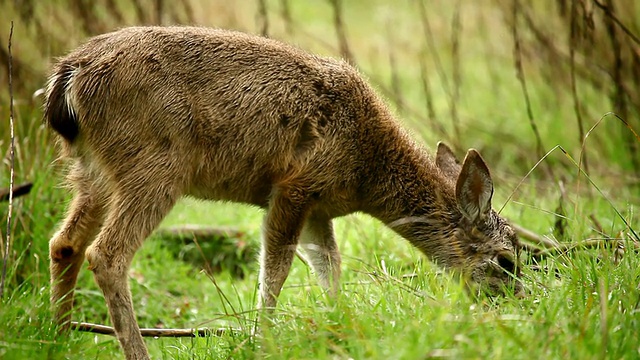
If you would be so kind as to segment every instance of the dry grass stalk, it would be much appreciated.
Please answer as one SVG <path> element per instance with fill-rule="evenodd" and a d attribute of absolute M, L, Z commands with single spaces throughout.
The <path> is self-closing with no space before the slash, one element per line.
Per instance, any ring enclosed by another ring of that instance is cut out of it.
<path fill-rule="evenodd" d="M 341 0 L 329 0 L 334 12 L 334 25 L 338 39 L 341 57 L 353 65 L 357 64 L 354 57 L 350 49 L 346 35 L 343 19 L 342 11 Z"/>
<path fill-rule="evenodd" d="M 452 109 L 456 106 L 451 104 L 452 98 L 452 92 L 450 88 L 448 79 L 437 48 L 429 20 L 424 0 L 421 0 L 417 2 L 418 4 L 418 11 L 423 31 L 423 35 L 425 40 L 425 44 L 433 59 L 435 68 L 443 88 L 448 97 L 449 104 L 449 108 Z M 438 127 L 445 136 L 450 139 L 451 142 L 454 149 L 461 149 L 459 136 L 454 132 L 454 136 L 446 135 L 442 125 L 438 126 Z"/>
<path fill-rule="evenodd" d="M 164 0 L 155 0 L 155 24 L 158 25 L 162 25 L 162 16 L 164 12 Z"/>
<path fill-rule="evenodd" d="M 398 112 L 403 113 L 404 109 L 404 104 L 402 91 L 402 87 L 397 67 L 397 63 L 395 55 L 395 51 L 388 51 L 389 66 L 391 71 L 391 90 L 393 94 L 393 100 L 396 105 Z M 393 48 L 394 40 L 393 35 L 391 30 L 392 28 L 390 21 L 387 25 L 387 42 L 390 49 Z"/>
<path fill-rule="evenodd" d="M 578 32 L 579 32 L 577 19 L 578 15 L 577 0 L 571 0 L 570 31 L 569 43 L 570 59 L 570 75 L 571 89 L 574 106 L 574 111 L 576 115 L 576 120 L 578 125 L 579 135 L 579 143 L 585 142 L 585 133 L 581 111 L 581 107 L 577 92 L 575 65 L 575 44 L 579 41 Z M 589 172 L 587 153 L 584 153 L 580 160 L 584 167 L 585 172 Z"/>
<path fill-rule="evenodd" d="M 269 27 L 268 12 L 267 7 L 266 0 L 258 0 L 258 6 L 257 21 L 259 25 L 261 35 L 267 37 L 269 34 Z"/>
<path fill-rule="evenodd" d="M 14 112 L 14 108 L 12 69 L 12 40 L 14 24 L 11 20 L 9 39 L 8 40 L 8 67 L 9 71 L 8 75 L 10 104 L 9 103 L 10 113 L 9 119 L 10 125 L 10 151 L 9 155 L 10 171 L 10 181 L 8 197 L 8 208 L 6 232 L 4 240 L 4 254 L 2 266 L 2 273 L 0 279 L 0 299 L 3 299 L 4 291 L 11 239 L 11 227 L 12 221 L 13 199 L 15 156 Z"/>
<path fill-rule="evenodd" d="M 511 24 L 514 43 L 514 65 L 516 69 L 517 78 L 521 86 L 522 91 L 526 106 L 527 114 L 536 142 L 536 153 L 539 158 L 544 157 L 544 146 L 536 123 L 534 117 L 529 95 L 525 76 L 522 64 L 522 53 L 519 33 L 518 30 L 518 21 L 520 10 L 520 2 L 517 0 L 513 0 L 512 13 L 513 18 Z M 549 174 L 552 175 L 552 171 L 549 165 L 547 167 Z"/>
<path fill-rule="evenodd" d="M 280 3 L 281 16 L 283 20 L 285 28 L 285 32 L 289 35 L 293 34 L 293 22 L 290 9 L 289 2 L 288 0 L 281 0 Z"/>
<path fill-rule="evenodd" d="M 461 75 L 460 56 L 461 29 L 462 25 L 460 12 L 461 5 L 459 0 L 457 0 L 452 21 L 451 44 L 452 42 L 452 73 L 453 83 L 452 90 L 450 94 L 450 107 L 452 126 L 453 124 L 454 135 L 456 139 L 460 139 L 461 132 L 460 129 L 460 122 L 457 109 L 457 104 L 460 98 L 460 90 L 462 79 Z"/>
<path fill-rule="evenodd" d="M 418 56 L 418 60 L 420 67 L 420 73 L 422 88 L 424 95 L 425 99 L 426 111 L 429 123 L 430 128 L 434 131 L 442 135 L 446 134 L 446 130 L 445 130 L 443 125 L 437 120 L 437 116 L 435 110 L 433 97 L 430 85 L 430 81 L 429 72 L 427 68 L 426 51 L 421 51 Z"/>

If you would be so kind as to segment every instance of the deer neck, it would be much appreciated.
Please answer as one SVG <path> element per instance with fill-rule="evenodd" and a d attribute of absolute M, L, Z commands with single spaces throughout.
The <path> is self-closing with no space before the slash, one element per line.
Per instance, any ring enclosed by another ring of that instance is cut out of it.
<path fill-rule="evenodd" d="M 391 128 L 385 140 L 391 143 L 377 147 L 380 151 L 368 163 L 378 176 L 370 176 L 363 191 L 365 208 L 365 212 L 380 220 L 393 230 L 406 239 L 431 259 L 446 267 L 455 267 L 464 259 L 463 248 L 456 238 L 456 228 L 461 216 L 456 204 L 455 195 L 455 183 L 440 171 L 427 153 L 397 128 Z"/>

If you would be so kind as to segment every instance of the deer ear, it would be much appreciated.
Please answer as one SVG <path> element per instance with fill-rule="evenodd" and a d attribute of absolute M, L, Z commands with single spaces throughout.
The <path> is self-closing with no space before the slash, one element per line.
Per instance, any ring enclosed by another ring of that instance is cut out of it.
<path fill-rule="evenodd" d="M 483 219 L 489 212 L 491 208 L 491 200 L 493 193 L 493 185 L 488 167 L 478 152 L 474 149 L 470 149 L 465 158 L 456 185 L 456 196 L 458 207 L 462 214 L 473 223 Z"/>
<path fill-rule="evenodd" d="M 449 146 L 442 142 L 438 142 L 437 146 L 436 159 L 436 164 L 439 169 L 448 177 L 452 179 L 456 179 L 461 170 L 461 166 L 458 160 L 453 152 Z"/>

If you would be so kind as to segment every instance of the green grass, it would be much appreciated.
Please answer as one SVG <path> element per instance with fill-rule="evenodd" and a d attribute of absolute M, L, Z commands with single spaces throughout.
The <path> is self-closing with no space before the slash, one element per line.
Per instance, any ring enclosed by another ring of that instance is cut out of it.
<path fill-rule="evenodd" d="M 557 236 L 554 227 L 561 197 L 567 221 L 563 241 L 577 243 L 584 239 L 604 237 L 594 230 L 596 219 L 606 236 L 627 239 L 626 253 L 620 257 L 608 248 L 572 251 L 536 259 L 523 253 L 526 266 L 523 279 L 531 295 L 524 299 L 474 299 L 467 294 L 459 280 L 437 268 L 401 238 L 370 217 L 358 214 L 335 220 L 336 233 L 343 258 L 342 292 L 336 299 L 326 298 L 307 266 L 296 259 L 272 320 L 251 337 L 256 318 L 257 266 L 248 266 L 248 275 L 243 280 L 226 271 L 209 276 L 204 270 L 176 257 L 175 248 L 153 235 L 136 255 L 129 275 L 134 304 L 141 327 L 206 327 L 241 328 L 241 332 L 195 339 L 146 339 L 150 352 L 155 359 L 267 358 L 276 359 L 417 359 L 436 357 L 461 358 L 640 359 L 640 260 L 630 241 L 635 237 L 614 209 L 637 231 L 640 197 L 619 139 L 620 125 L 608 118 L 587 142 L 591 177 L 604 194 L 597 192 L 559 150 L 555 152 L 512 194 L 523 177 L 538 160 L 522 94 L 514 73 L 510 35 L 495 5 L 483 7 L 464 5 L 461 62 L 462 81 L 458 106 L 462 136 L 452 139 L 448 94 L 435 68 L 435 53 L 426 58 L 437 119 L 428 119 L 416 55 L 425 48 L 415 4 L 403 1 L 392 7 L 383 1 L 347 1 L 344 16 L 351 46 L 360 68 L 381 92 L 390 88 L 389 52 L 394 51 L 405 110 L 397 115 L 431 149 L 440 138 L 480 149 L 490 165 L 496 186 L 494 207 L 499 208 L 513 195 L 501 214 L 542 235 Z M 16 182 L 34 181 L 33 193 L 15 202 L 6 292 L 0 306 L 0 359 L 65 359 L 70 358 L 109 359 L 123 357 L 114 337 L 78 332 L 58 335 L 49 311 L 47 242 L 62 216 L 70 194 L 58 185 L 63 172 L 55 159 L 53 140 L 41 125 L 39 103 L 28 100 L 40 78 L 16 100 L 17 137 Z M 577 160 L 579 147 L 571 97 L 563 93 L 531 66 L 526 66 L 532 108 L 547 151 L 560 144 Z M 231 226 L 244 232 L 252 246 L 259 246 L 262 211 L 246 206 L 184 199 L 162 223 L 163 227 L 185 224 Z M 292 0 L 292 12 L 297 24 L 292 35 L 287 35 L 277 13 L 277 1 L 270 1 L 272 34 L 315 52 L 337 55 L 328 1 L 314 5 Z M 196 22 L 257 32 L 254 2 L 236 2 L 196 12 Z M 74 320 L 109 324 L 107 308 L 89 270 L 80 272 Z M 454 7 L 446 2 L 428 2 L 430 19 L 440 59 L 451 87 L 450 22 Z M 579 82 L 579 92 L 589 127 L 611 108 L 602 91 Z M 34 69 L 46 68 L 45 59 L 62 54 L 35 54 L 38 42 L 28 40 L 32 30 L 15 34 L 17 50 L 33 54 Z M 52 16 L 39 14 L 60 33 L 57 23 L 71 16 L 62 9 L 51 5 Z M 69 47 L 82 38 L 80 30 L 70 30 Z M 0 173 L 1 188 L 9 182 L 6 162 Z M 446 132 L 434 131 L 429 121 L 440 123 Z M 543 167 L 552 166 L 555 177 L 548 177 Z M 3 152 L 7 148 L 8 135 L 1 138 Z M 0 208 L 1 219 L 6 219 L 5 207 Z M 7 135 L 5 122 L 0 128 Z M 562 196 L 560 181 L 566 190 Z"/>

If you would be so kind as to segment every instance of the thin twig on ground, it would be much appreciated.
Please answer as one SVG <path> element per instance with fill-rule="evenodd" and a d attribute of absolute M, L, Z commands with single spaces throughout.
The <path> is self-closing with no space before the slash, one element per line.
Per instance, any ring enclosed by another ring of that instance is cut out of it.
<path fill-rule="evenodd" d="M 139 329 L 143 337 L 200 337 L 215 336 L 219 337 L 231 332 L 235 332 L 239 331 L 238 329 L 226 328 L 211 329 L 207 328 L 189 329 L 178 328 L 168 329 L 146 328 Z M 95 333 L 99 334 L 115 336 L 115 332 L 114 327 L 97 324 L 81 322 L 71 322 L 71 330 Z"/>
<path fill-rule="evenodd" d="M 511 224 L 518 235 L 526 241 L 521 243 L 522 247 L 527 251 L 539 256 L 565 252 L 581 249 L 588 249 L 606 247 L 614 248 L 622 250 L 629 244 L 632 251 L 640 251 L 640 243 L 632 240 L 626 241 L 622 239 L 617 239 L 606 236 L 600 239 L 585 239 L 581 241 L 566 243 L 561 243 L 535 233 L 516 224 Z"/>
<path fill-rule="evenodd" d="M 554 248 L 560 248 L 561 244 L 553 240 L 540 235 L 519 225 L 511 223 L 511 227 L 516 231 L 517 235 L 526 240 L 539 245 L 547 249 Z"/>

